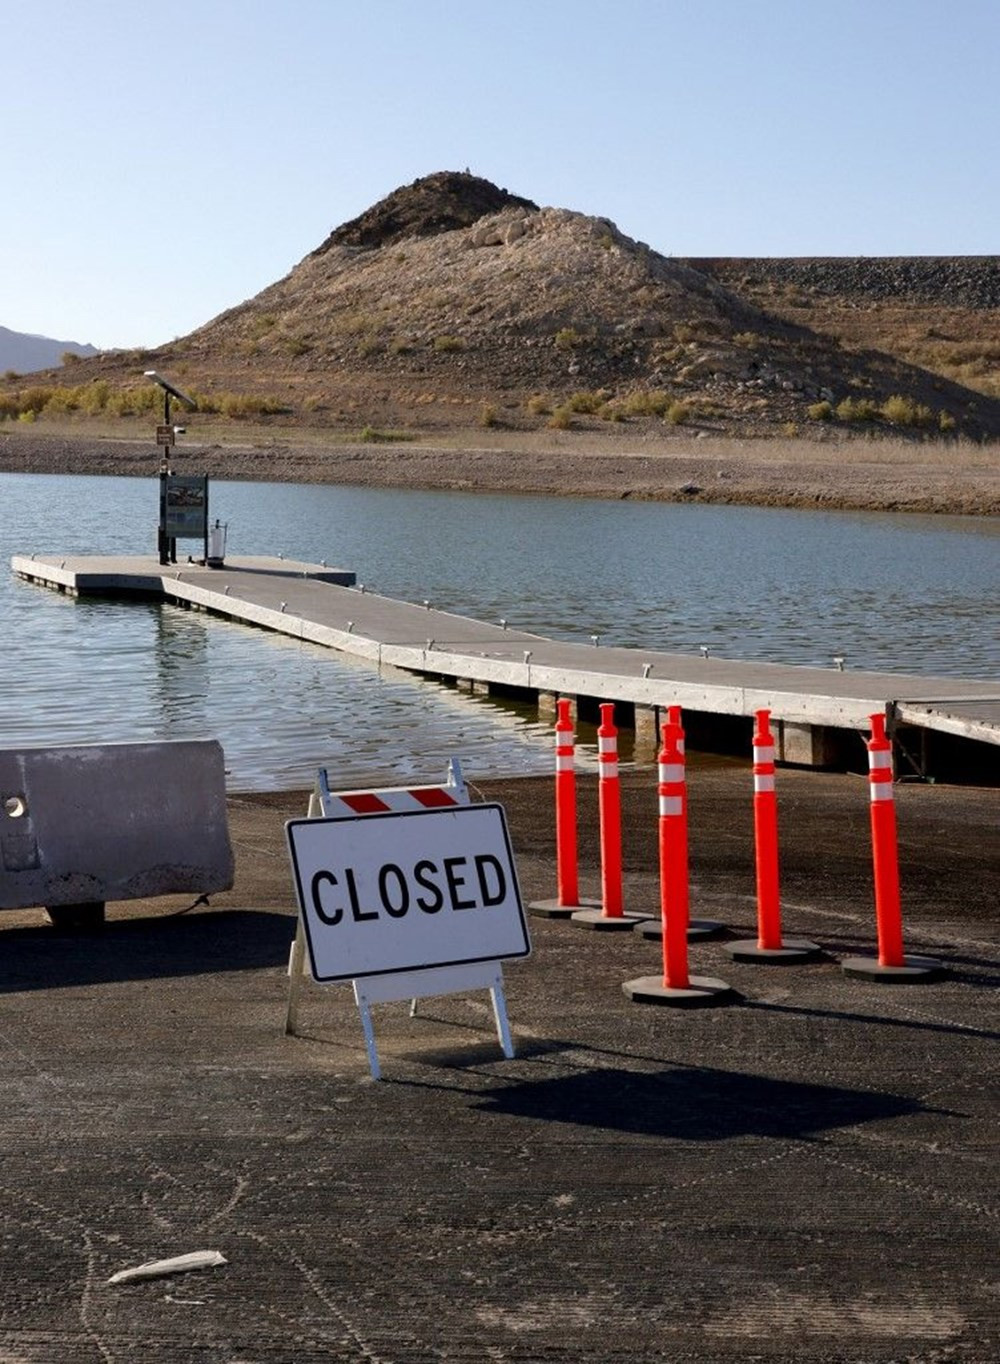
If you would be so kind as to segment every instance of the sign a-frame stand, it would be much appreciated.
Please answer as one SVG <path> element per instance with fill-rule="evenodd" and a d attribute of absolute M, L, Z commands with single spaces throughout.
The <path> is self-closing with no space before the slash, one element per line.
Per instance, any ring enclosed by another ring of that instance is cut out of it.
<path fill-rule="evenodd" d="M 503 809 L 497 804 L 471 805 L 457 760 L 451 761 L 446 785 L 359 792 L 330 792 L 326 770 L 320 770 L 305 819 L 288 821 L 286 829 L 299 907 L 297 929 L 290 956 L 286 1034 L 296 1035 L 301 988 L 308 954 L 310 973 L 318 983 L 350 982 L 360 1016 L 372 1078 L 381 1078 L 370 1006 L 377 1003 L 410 999 L 414 1017 L 418 998 L 477 989 L 489 989 L 500 1046 L 507 1059 L 514 1056 L 503 986 L 501 960 L 529 955 L 530 945 Z"/>

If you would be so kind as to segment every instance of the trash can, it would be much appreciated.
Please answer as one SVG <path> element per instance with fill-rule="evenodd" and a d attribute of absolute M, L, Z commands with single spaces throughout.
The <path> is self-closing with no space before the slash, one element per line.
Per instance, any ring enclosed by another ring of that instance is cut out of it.
<path fill-rule="evenodd" d="M 226 545 L 227 526 L 216 519 L 215 524 L 209 528 L 207 544 L 206 567 L 221 568 L 224 562 Z"/>

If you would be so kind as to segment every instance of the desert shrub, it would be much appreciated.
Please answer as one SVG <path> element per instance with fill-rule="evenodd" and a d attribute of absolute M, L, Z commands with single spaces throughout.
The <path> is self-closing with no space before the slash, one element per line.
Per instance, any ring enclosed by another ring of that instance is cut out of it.
<path fill-rule="evenodd" d="M 878 406 L 872 399 L 846 397 L 838 404 L 835 410 L 837 419 L 846 422 L 869 422 L 877 419 L 880 414 Z"/>
<path fill-rule="evenodd" d="M 298 336 L 290 335 L 281 338 L 280 343 L 283 350 L 292 358 L 297 358 L 309 352 L 312 348 L 312 344 L 303 338 Z"/>
<path fill-rule="evenodd" d="M 103 410 L 111 416 L 128 416 L 159 412 L 161 401 L 161 394 L 158 388 L 151 386 L 145 386 L 140 388 L 126 388 L 109 390 L 105 398 Z"/>
<path fill-rule="evenodd" d="M 583 344 L 585 338 L 582 333 L 571 327 L 564 327 L 557 331 L 554 338 L 556 348 L 562 351 L 571 351 Z"/>
<path fill-rule="evenodd" d="M 19 414 L 19 405 L 15 396 L 11 395 L 0 395 L 0 421 L 9 418 L 16 418 Z"/>
<path fill-rule="evenodd" d="M 548 428 L 560 430 L 570 429 L 572 425 L 572 412 L 566 405 L 562 405 L 554 409 L 547 423 Z"/>
<path fill-rule="evenodd" d="M 667 414 L 672 401 L 670 395 L 662 389 L 631 393 L 623 402 L 624 414 L 632 416 L 650 416 L 663 417 Z"/>
<path fill-rule="evenodd" d="M 687 351 L 683 345 L 677 344 L 656 345 L 651 354 L 651 363 L 657 367 L 676 364 L 687 356 Z"/>
<path fill-rule="evenodd" d="M 58 387 L 53 389 L 51 395 L 45 405 L 44 412 L 48 415 L 59 415 L 76 411 L 79 407 L 78 389 L 70 387 Z"/>
<path fill-rule="evenodd" d="M 241 418 L 253 416 L 274 415 L 287 410 L 287 405 L 277 398 L 272 396 L 252 394 L 224 393 L 216 396 L 216 411 L 225 416 L 232 418 Z"/>
<path fill-rule="evenodd" d="M 832 420 L 833 414 L 833 408 L 831 403 L 825 399 L 809 406 L 807 409 L 807 417 L 812 421 L 822 421 L 824 422 Z"/>
<path fill-rule="evenodd" d="M 388 347 L 389 353 L 393 355 L 398 355 L 410 353 L 413 348 L 412 342 L 405 338 L 395 338 L 390 343 Z"/>
<path fill-rule="evenodd" d="M 609 394 L 604 390 L 591 391 L 583 390 L 572 393 L 564 404 L 571 412 L 590 415 L 597 413 L 607 400 Z"/>
<path fill-rule="evenodd" d="M 925 427 L 934 424 L 934 412 L 928 407 L 902 395 L 895 394 L 889 397 L 882 405 L 880 410 L 885 419 L 896 425 L 912 427 Z"/>
<path fill-rule="evenodd" d="M 938 424 L 939 430 L 943 433 L 949 433 L 955 430 L 957 424 L 955 418 L 949 413 L 943 410 L 939 413 L 938 420 Z"/>
<path fill-rule="evenodd" d="M 548 400 L 541 395 L 532 395 L 526 402 L 525 406 L 527 411 L 530 415 L 545 415 L 549 414 L 551 410 L 551 406 Z"/>
<path fill-rule="evenodd" d="M 83 357 L 72 351 L 67 350 L 62 353 L 60 358 L 63 366 L 68 367 L 79 363 Z"/>
<path fill-rule="evenodd" d="M 479 425 L 484 428 L 491 428 L 497 425 L 498 419 L 498 410 L 494 404 L 484 402 L 481 406 L 479 414 Z"/>
<path fill-rule="evenodd" d="M 435 352 L 442 353 L 451 353 L 461 351 L 465 348 L 465 343 L 462 338 L 454 335 L 444 334 L 435 337 L 433 343 L 433 348 Z"/>
<path fill-rule="evenodd" d="M 666 420 L 673 425 L 684 424 L 690 420 L 694 414 L 693 405 L 683 400 L 672 401 L 665 413 Z"/>
<path fill-rule="evenodd" d="M 20 403 L 21 415 L 30 410 L 36 416 L 44 410 L 56 390 L 50 386 L 35 385 L 24 390 L 20 395 Z"/>
<path fill-rule="evenodd" d="M 121 417 L 135 414 L 136 410 L 134 390 L 112 390 L 106 398 L 104 410 L 108 415 Z"/>
<path fill-rule="evenodd" d="M 3 379 L 8 382 L 17 380 L 21 377 L 20 373 L 12 369 L 8 369 L 3 374 Z"/>
<path fill-rule="evenodd" d="M 370 313 L 364 312 L 349 312 L 334 317 L 329 324 L 329 330 L 333 333 L 348 336 L 362 335 L 375 329 L 376 321 Z"/>
<path fill-rule="evenodd" d="M 29 408 L 20 412 L 18 416 L 18 421 L 26 423 L 33 423 L 36 419 L 36 414 L 34 410 Z"/>
<path fill-rule="evenodd" d="M 110 384 L 105 380 L 98 380 L 84 387 L 81 397 L 81 406 L 86 413 L 94 415 L 104 410 L 110 393 Z"/>

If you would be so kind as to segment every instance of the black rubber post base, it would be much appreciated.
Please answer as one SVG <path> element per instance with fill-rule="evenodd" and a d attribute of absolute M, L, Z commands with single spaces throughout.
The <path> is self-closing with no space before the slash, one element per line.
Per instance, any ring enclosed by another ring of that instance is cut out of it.
<path fill-rule="evenodd" d="M 663 976 L 646 976 L 623 982 L 623 991 L 634 1002 L 681 1008 L 711 1007 L 735 1002 L 740 997 L 726 982 L 712 977 L 690 976 L 688 988 L 669 987 L 663 984 Z"/>
<path fill-rule="evenodd" d="M 600 908 L 601 902 L 598 898 L 582 897 L 577 904 L 563 905 L 556 899 L 550 899 L 528 902 L 528 913 L 535 917 L 554 919 L 568 919 L 575 914 L 585 909 Z"/>
<path fill-rule="evenodd" d="M 854 957 L 842 959 L 841 966 L 846 976 L 890 984 L 922 983 L 936 979 L 946 973 L 947 969 L 937 958 L 909 954 L 904 957 L 904 964 L 899 966 L 882 966 L 876 958 Z"/>
<path fill-rule="evenodd" d="M 702 919 L 691 919 L 688 924 L 687 935 L 688 942 L 694 942 L 717 938 L 726 932 L 726 926 L 720 922 Z M 662 918 L 655 918 L 641 924 L 636 928 L 636 932 L 642 936 L 651 940 L 662 941 Z"/>
<path fill-rule="evenodd" d="M 637 924 L 641 923 L 647 916 L 637 914 L 625 913 L 619 916 L 606 916 L 601 909 L 583 909 L 571 916 L 571 923 L 577 926 L 595 931 L 612 932 L 634 931 Z"/>
<path fill-rule="evenodd" d="M 725 945 L 724 949 L 735 962 L 758 964 L 793 964 L 815 960 L 823 955 L 822 950 L 819 945 L 807 940 L 791 938 L 784 938 L 780 948 L 761 948 L 757 940 L 739 940 Z"/>
<path fill-rule="evenodd" d="M 92 931 L 102 928 L 105 923 L 105 902 L 84 902 L 45 906 L 46 913 L 53 927 L 62 931 Z"/>

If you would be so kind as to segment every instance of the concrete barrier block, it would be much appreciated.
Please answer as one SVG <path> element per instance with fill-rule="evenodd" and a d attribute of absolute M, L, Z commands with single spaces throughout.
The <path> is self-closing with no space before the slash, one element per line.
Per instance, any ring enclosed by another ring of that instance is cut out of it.
<path fill-rule="evenodd" d="M 223 751 L 215 740 L 132 743 L 0 750 L 0 909 L 133 899 L 180 892 L 208 893 L 229 888 L 233 883 L 234 863 L 226 813 Z"/>

